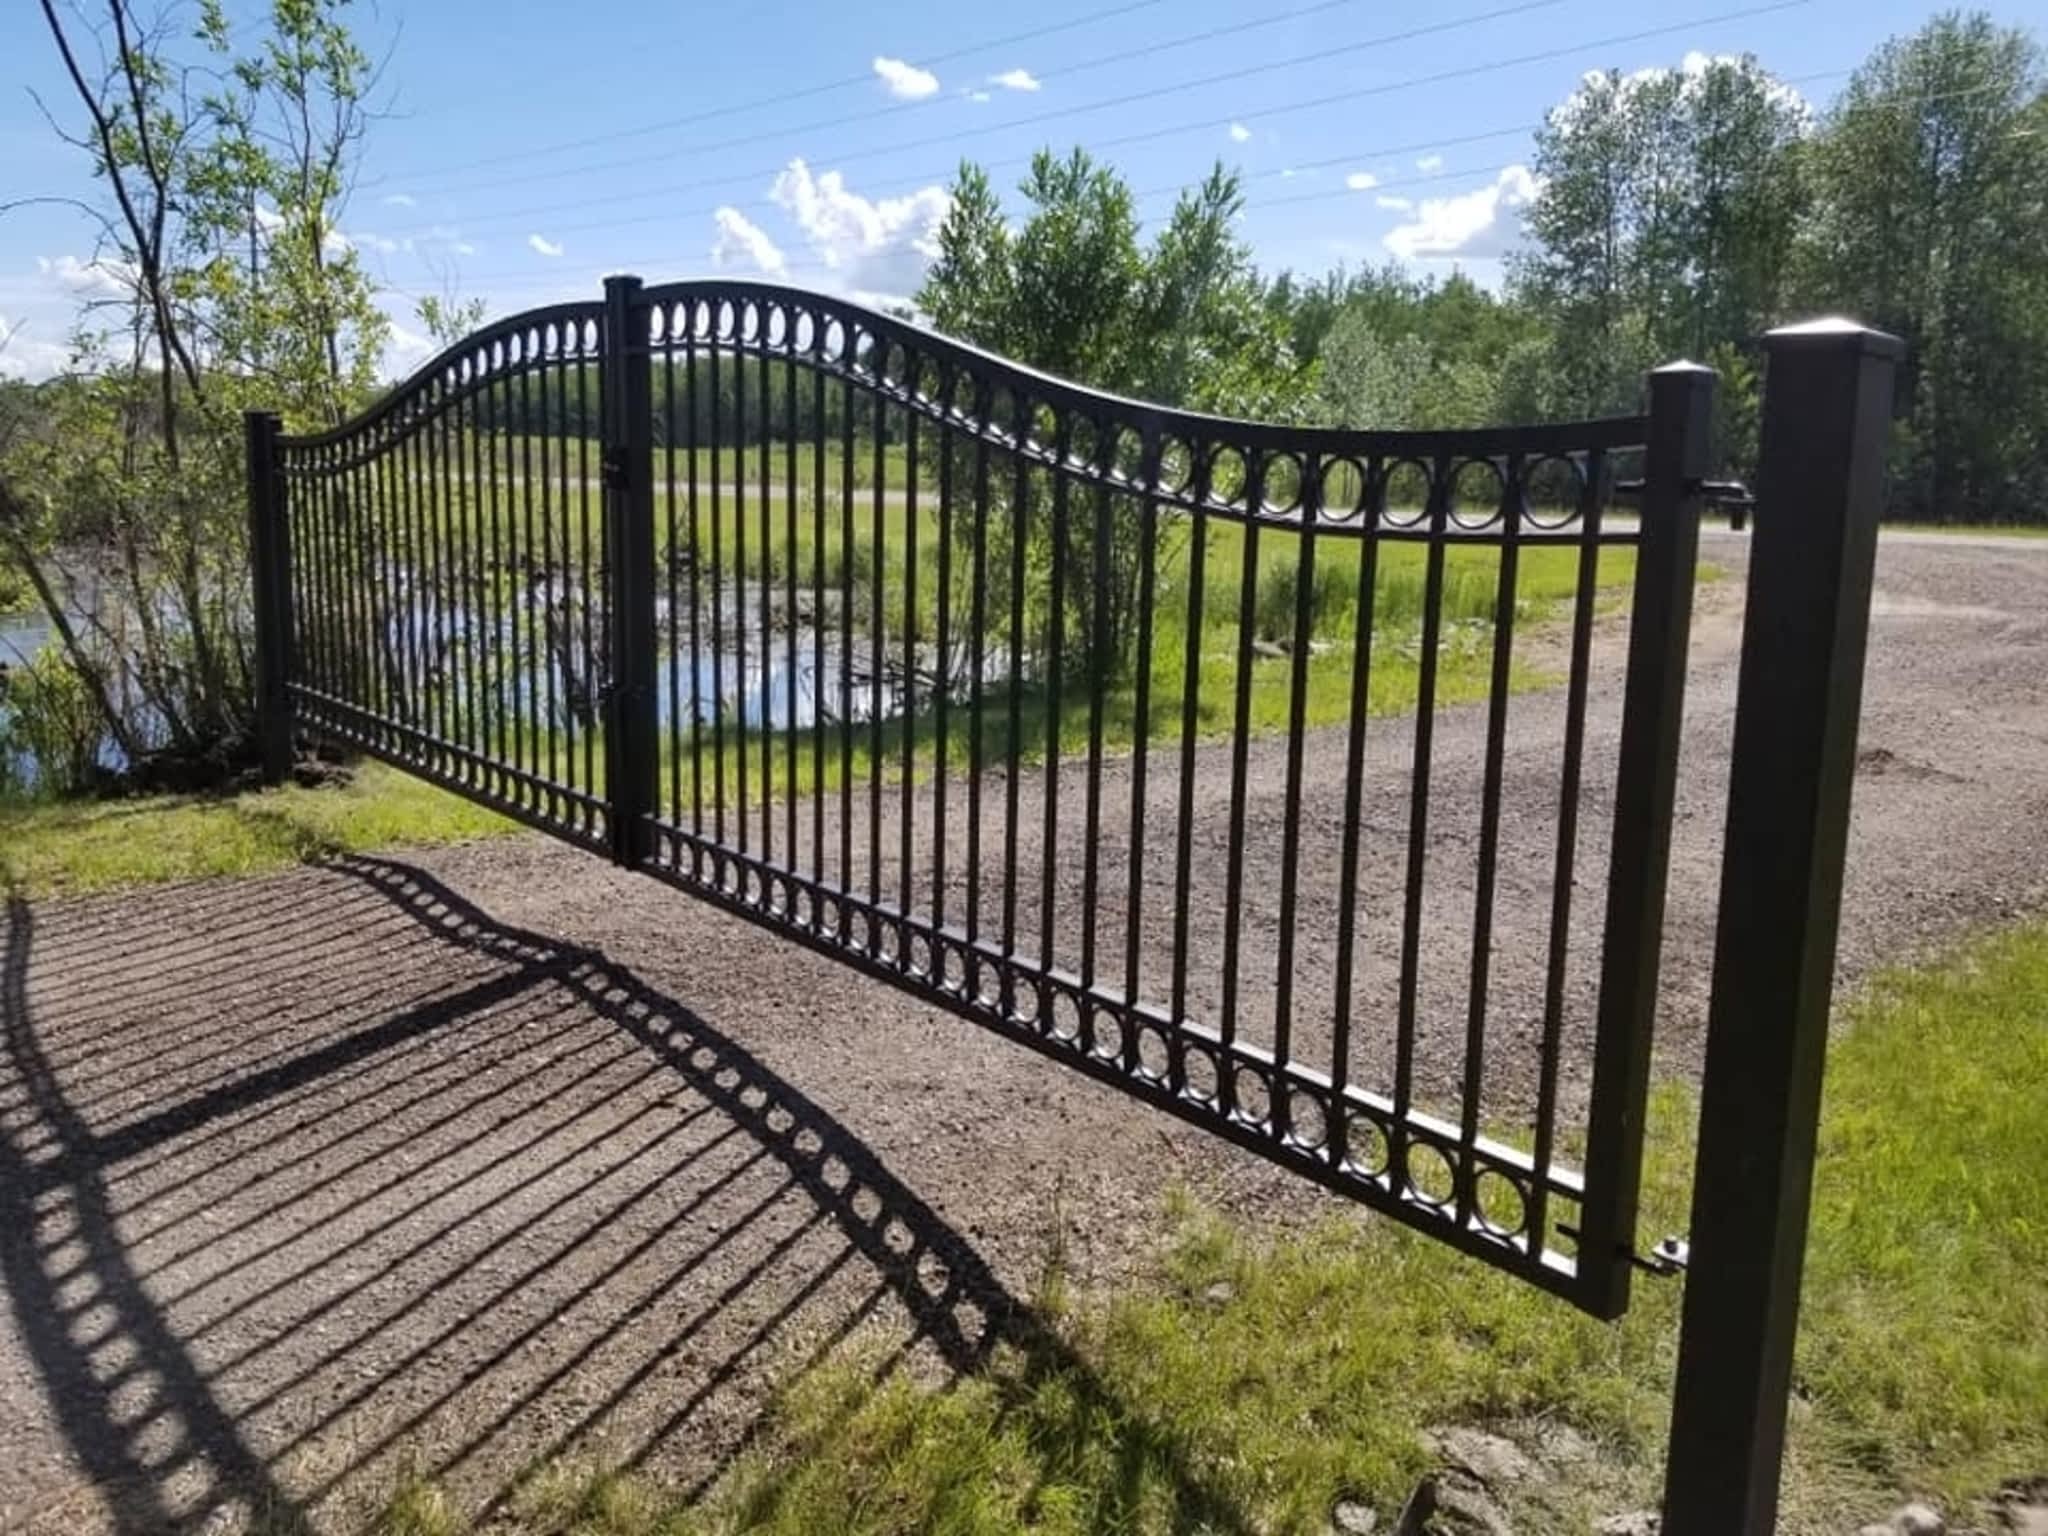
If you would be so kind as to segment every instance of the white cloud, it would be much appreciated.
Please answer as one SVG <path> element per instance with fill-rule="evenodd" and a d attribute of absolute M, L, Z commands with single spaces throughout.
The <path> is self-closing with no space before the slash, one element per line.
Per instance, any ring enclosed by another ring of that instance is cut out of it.
<path fill-rule="evenodd" d="M 386 195 L 382 200 L 383 205 L 402 208 L 411 208 L 416 206 L 416 199 L 409 194 L 399 193 Z"/>
<path fill-rule="evenodd" d="M 1419 157 L 1415 163 L 1418 170 L 1427 174 L 1441 171 L 1445 165 L 1444 157 L 1440 154 L 1433 153 Z"/>
<path fill-rule="evenodd" d="M 986 103 L 992 100 L 992 93 L 986 90 L 975 89 L 965 92 L 969 100 L 978 103 Z"/>
<path fill-rule="evenodd" d="M 1503 227 L 1502 214 L 1526 207 L 1540 193 L 1541 185 L 1525 166 L 1513 165 L 1502 170 L 1494 182 L 1460 195 L 1422 200 L 1412 220 L 1387 233 L 1383 243 L 1388 251 L 1404 260 L 1460 256 L 1477 259 L 1502 255 L 1516 229 Z"/>
<path fill-rule="evenodd" d="M 431 337 L 415 331 L 387 314 L 389 325 L 381 366 L 384 377 L 391 379 L 402 378 L 431 357 L 437 349 Z"/>
<path fill-rule="evenodd" d="M 1229 126 L 1229 135 L 1233 141 L 1240 143 L 1250 141 L 1253 132 L 1241 122 L 1232 122 Z"/>
<path fill-rule="evenodd" d="M 1384 195 L 1375 198 L 1376 206 L 1384 210 L 1406 212 L 1413 208 L 1412 200 L 1404 196 Z"/>
<path fill-rule="evenodd" d="M 26 334 L 30 324 L 25 320 L 10 321 L 0 314 L 0 375 L 39 381 L 64 371 L 71 362 L 69 347 L 41 340 Z"/>
<path fill-rule="evenodd" d="M 1378 184 L 1379 178 L 1372 173 L 1364 171 L 1356 171 L 1346 175 L 1345 182 L 1347 188 L 1356 191 L 1370 190 Z"/>
<path fill-rule="evenodd" d="M 1701 89 L 1708 71 L 1719 67 L 1752 74 L 1761 81 L 1764 98 L 1772 105 L 1792 117 L 1796 132 L 1810 132 L 1816 118 L 1811 104 L 1799 91 L 1768 76 L 1752 59 L 1730 54 L 1711 55 L 1699 50 L 1687 51 L 1676 71 L 1660 66 L 1642 68 L 1612 79 L 1605 71 L 1586 71 L 1574 93 L 1547 115 L 1550 123 L 1558 132 L 1571 133 L 1591 109 L 1617 95 L 1622 101 L 1678 78 L 1680 96 L 1692 96 Z"/>
<path fill-rule="evenodd" d="M 713 216 L 717 232 L 710 254 L 713 264 L 720 267 L 742 266 L 769 273 L 780 273 L 787 267 L 784 255 L 768 235 L 737 209 L 729 205 L 719 207 Z"/>
<path fill-rule="evenodd" d="M 286 221 L 282 214 L 272 209 L 257 205 L 253 210 L 253 215 L 260 230 L 266 234 L 274 234 L 283 227 Z"/>
<path fill-rule="evenodd" d="M 929 97 L 939 91 L 939 81 L 935 74 L 912 65 L 903 60 L 877 55 L 872 62 L 872 68 L 892 96 L 907 100 L 917 100 Z"/>
<path fill-rule="evenodd" d="M 37 262 L 38 273 L 54 279 L 71 294 L 87 300 L 129 297 L 133 294 L 139 273 L 131 264 L 108 258 L 95 258 L 84 262 L 69 254 L 54 259 L 38 257 Z"/>
<path fill-rule="evenodd" d="M 988 77 L 989 84 L 1015 91 L 1026 92 L 1035 92 L 1041 89 L 1041 82 L 1027 70 L 1022 68 L 1013 68 Z"/>
<path fill-rule="evenodd" d="M 1282 179 L 1293 179 L 1297 177 L 1311 178 L 1317 175 L 1317 171 L 1314 167 L 1304 168 L 1289 167 L 1284 169 L 1279 173 Z"/>
<path fill-rule="evenodd" d="M 815 175 L 800 157 L 778 175 L 769 193 L 771 200 L 790 214 L 818 259 L 848 288 L 901 299 L 915 292 L 938 249 L 937 234 L 951 204 L 944 186 L 933 184 L 905 197 L 870 200 L 849 190 L 838 170 Z"/>
<path fill-rule="evenodd" d="M 354 249 L 354 244 L 349 237 L 337 229 L 329 229 L 322 237 L 321 245 L 324 252 L 330 256 L 337 257 L 347 254 Z"/>
<path fill-rule="evenodd" d="M 527 243 L 531 249 L 541 256 L 552 258 L 560 257 L 565 250 L 561 244 L 550 241 L 536 232 L 528 235 Z"/>

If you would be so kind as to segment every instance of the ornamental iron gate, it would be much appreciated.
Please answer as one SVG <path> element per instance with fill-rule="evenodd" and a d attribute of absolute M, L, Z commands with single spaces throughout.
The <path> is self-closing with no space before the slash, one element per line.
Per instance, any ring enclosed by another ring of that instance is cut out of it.
<path fill-rule="evenodd" d="M 611 282 L 604 303 L 560 305 L 499 321 L 440 357 L 361 418 L 326 434 L 253 440 L 283 578 L 289 719 L 761 922 L 1436 1235 L 1604 1316 L 1624 1308 L 1711 374 L 1685 365 L 1653 375 L 1649 416 L 1471 432 L 1356 432 L 1231 421 L 1139 404 L 1040 374 L 830 297 L 758 284 Z M 1543 746 L 1509 752 L 1515 686 L 1536 672 L 1562 680 L 1560 699 L 1529 711 Z M 1497 954 L 1491 935 L 1504 902 L 1540 912 L 1544 942 Z M 1607 590 L 1629 599 L 1626 637 L 1599 619 Z M 1616 483 L 1640 481 L 1640 517 L 1613 515 Z M 1466 720 L 1454 753 L 1438 741 L 1455 700 Z"/>
<path fill-rule="evenodd" d="M 283 775 L 297 731 L 347 744 L 785 934 L 1608 1317 L 1625 1309 L 1636 1255 L 1637 1188 L 1713 373 L 1680 363 L 1650 375 L 1646 416 L 1453 432 L 1350 431 L 1234 421 L 1132 402 L 1039 373 L 833 297 L 761 283 L 611 279 L 602 301 L 536 309 L 481 329 L 335 431 L 287 438 L 267 414 L 248 419 L 259 687 L 267 772 Z M 1772 333 L 1691 1257 L 1717 1281 L 1689 1292 L 1670 1530 L 1766 1530 L 1784 1400 L 1895 343 L 1839 322 Z"/>

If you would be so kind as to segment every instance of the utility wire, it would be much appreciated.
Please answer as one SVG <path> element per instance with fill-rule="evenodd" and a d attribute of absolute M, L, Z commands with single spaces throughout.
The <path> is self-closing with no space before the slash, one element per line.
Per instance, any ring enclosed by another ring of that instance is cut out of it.
<path fill-rule="evenodd" d="M 1375 147 L 1315 161 L 1302 162 L 1289 168 L 1298 172 L 1321 169 L 1337 163 L 1452 148 L 1530 133 L 1543 126 L 1539 123 L 1518 125 L 1468 135 Z M 714 215 L 723 204 L 703 204 L 687 208 L 664 208 L 656 212 L 567 223 L 549 221 L 548 228 L 556 236 L 625 228 Z M 920 175 L 886 183 L 874 191 L 876 196 L 909 193 L 950 177 L 954 169 L 941 167 Z M 528 222 L 526 216 L 516 213 L 495 218 L 480 225 L 463 224 L 463 237 L 494 232 L 500 225 L 510 229 Z M 982 169 L 991 171 L 1028 165 L 1033 156 L 1024 155 L 979 163 Z M 743 178 L 748 185 L 759 185 L 760 176 Z M 1097 146 L 1105 149 L 1114 147 L 1115 140 Z M 640 201 L 642 196 L 636 194 L 625 200 Z"/>
<path fill-rule="evenodd" d="M 1246 202 L 1246 210 L 1311 201 L 1360 198 L 1384 191 L 1469 179 L 1475 176 L 1494 175 L 1523 162 L 1507 161 L 1499 164 L 1442 171 L 1377 181 L 1369 189 L 1329 188 L 1282 198 Z M 533 288 L 553 287 L 555 281 L 527 267 L 486 273 L 464 275 L 471 282 L 534 278 Z M 1132 194 L 1135 202 L 1180 195 L 1201 185 L 1197 182 L 1158 185 Z M 636 266 L 651 266 L 674 257 L 672 252 L 606 264 L 619 271 Z M 755 270 L 745 274 L 777 281 L 796 268 L 796 263 L 790 262 L 776 271 Z M 837 271 L 828 262 L 818 265 L 827 273 Z M 511 291 L 528 291 L 525 286 L 515 283 Z M 1278 173 L 1258 179 L 1273 180 Z M 1353 160 L 1362 157 L 1348 156 L 1342 159 Z"/>
<path fill-rule="evenodd" d="M 1768 3 L 1634 32 L 1593 39 L 1503 59 L 1386 82 L 1314 98 L 1291 99 L 1267 108 L 1240 109 L 1231 116 L 1188 120 L 1094 141 L 1090 149 L 1100 152 L 1194 131 L 1219 128 L 1243 117 L 1267 118 L 1473 77 L 1595 49 L 1642 41 L 1702 26 L 1801 7 L 1812 0 L 1774 0 Z M 464 223 L 465 232 L 496 228 L 565 211 L 736 186 L 755 186 L 780 174 L 788 165 L 784 162 L 740 172 L 624 192 L 531 206 L 492 215 L 481 224 Z M 999 125 L 899 142 L 834 156 L 834 168 L 904 151 L 952 143 L 963 137 L 1076 116 L 1140 100 L 1219 83 L 1272 66 L 1255 66 L 1251 71 L 1233 72 L 1064 111 L 1045 113 Z M 585 227 L 611 227 L 678 215 L 672 210 L 631 220 L 613 220 Z M 390 230 L 394 234 L 428 234 L 446 220 Z M 926 173 L 923 183 L 951 176 L 952 166 Z M 1425 30 L 1471 25 L 1482 18 L 1467 18 Z M 1028 155 L 1009 160 L 1009 164 L 1029 163 Z"/>
<path fill-rule="evenodd" d="M 644 125 L 450 165 L 428 167 L 417 174 L 436 179 L 456 172 L 508 163 L 660 133 L 769 106 L 779 106 L 849 87 L 872 84 L 875 76 L 869 73 Z M 1316 0 L 1285 11 L 1165 39 L 1119 52 L 1098 55 L 1034 74 L 1037 81 L 1063 80 L 1082 73 L 1132 61 L 1156 59 L 1160 54 L 1297 20 L 1359 2 L 1363 0 Z M 1128 4 L 1049 26 L 923 58 L 923 66 L 944 64 L 974 53 L 985 52 L 1111 19 L 1160 4 L 1165 0 L 1137 0 Z M 868 109 L 823 124 L 776 131 L 799 132 L 818 126 L 840 126 L 854 121 L 889 116 L 934 104 L 931 98 Z M 687 146 L 663 154 L 717 148 L 721 145 Z M 383 177 L 378 184 L 411 183 L 408 177 Z M 1541 0 L 1549 5 L 1565 0 Z"/>
<path fill-rule="evenodd" d="M 639 126 L 448 165 L 426 167 L 422 175 L 437 176 L 497 165 L 666 131 L 769 106 L 779 106 L 849 88 L 872 84 L 875 78 L 872 72 L 864 72 L 730 105 L 704 110 Z M 1130 3 L 1094 11 L 1059 22 L 960 47 L 924 58 L 924 65 L 936 65 L 1089 26 L 1164 4 L 1167 0 L 1130 0 Z M 1354 0 L 1325 0 L 1325 4 L 1350 3 Z M 381 184 L 400 178 L 380 178 Z"/>
<path fill-rule="evenodd" d="M 1301 55 L 1109 97 L 1075 106 L 1051 109 L 1000 122 L 961 128 L 838 157 L 847 160 L 942 144 L 1095 113 L 1307 65 L 1319 65 L 1334 57 L 1457 31 L 1488 22 L 1565 4 L 1568 0 L 1519 0 L 1515 3 L 1470 16 L 1408 28 Z M 666 148 L 657 153 L 466 184 L 462 190 L 494 190 L 498 187 L 577 177 L 672 160 L 679 154 L 712 154 L 780 138 L 838 128 L 893 112 L 901 108 L 873 109 L 696 144 Z M 1774 3 L 1732 14 L 1743 17 L 1808 4 L 1812 0 L 1780 0 Z"/>
<path fill-rule="evenodd" d="M 1372 186 L 1324 188 L 1277 197 L 1254 197 L 1244 204 L 1246 211 L 1361 197 L 1499 174 L 1527 163 L 1523 159 L 1374 181 Z M 1359 149 L 1248 178 L 1248 183 L 1266 184 L 1337 166 L 1390 156 L 1440 150 L 1539 131 L 1545 124 L 1538 122 L 1454 137 Z M 576 280 L 539 273 L 528 267 L 464 275 L 467 282 L 491 282 L 498 293 L 527 293 L 573 286 Z M 1939 102 L 2005 88 L 2002 82 L 1989 83 L 1888 103 L 1893 110 L 1910 111 Z M 750 274 L 781 281 L 801 274 L 843 275 L 840 268 L 819 260 L 789 260 L 777 271 Z M 1182 195 L 1202 185 L 1200 179 L 1154 186 L 1132 193 L 1135 203 Z M 655 268 L 673 259 L 673 251 L 608 263 L 614 271 L 634 267 Z M 1847 76 L 1854 70 L 1845 68 L 1782 78 L 1782 85 L 1800 85 Z M 659 218 L 688 216 L 665 212 Z M 630 220 L 600 227 L 621 227 Z"/>

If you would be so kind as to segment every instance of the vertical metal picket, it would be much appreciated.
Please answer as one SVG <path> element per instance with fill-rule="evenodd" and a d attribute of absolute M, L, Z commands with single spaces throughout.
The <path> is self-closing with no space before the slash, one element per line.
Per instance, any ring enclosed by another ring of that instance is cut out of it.
<path fill-rule="evenodd" d="M 278 471 L 277 440 L 282 422 L 276 413 L 252 410 L 244 414 L 254 637 L 256 731 L 264 783 L 279 784 L 290 771 L 293 729 L 288 685 L 292 630 L 289 533 L 283 500 L 283 480 Z"/>
<path fill-rule="evenodd" d="M 652 409 L 649 307 L 642 301 L 639 277 L 615 276 L 606 278 L 603 342 L 605 612 L 607 616 L 608 670 L 605 717 L 607 828 L 613 859 L 630 866 L 652 856 L 658 787 L 659 722 L 656 684 L 655 565 L 652 493 Z"/>
<path fill-rule="evenodd" d="M 1888 427 L 1900 341 L 1843 320 L 1825 320 L 1769 333 L 1757 502 L 1741 656 L 1690 1236 L 1691 1242 L 1662 1529 L 1669 1536 L 1769 1536 L 1775 1517 L 1809 1211 Z"/>

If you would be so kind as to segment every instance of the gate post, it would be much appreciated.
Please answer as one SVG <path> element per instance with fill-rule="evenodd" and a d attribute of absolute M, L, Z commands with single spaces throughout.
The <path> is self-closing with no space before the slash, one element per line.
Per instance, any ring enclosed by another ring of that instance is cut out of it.
<path fill-rule="evenodd" d="M 1665 1536 L 1768 1536 L 1774 1525 L 1808 1218 L 1888 426 L 1898 339 L 1833 318 L 1769 332 L 1759 476 L 1741 656 L 1682 1326 L 1662 1525 Z"/>
<path fill-rule="evenodd" d="M 608 625 L 609 688 L 606 697 L 606 773 L 609 839 L 614 860 L 633 865 L 652 854 L 658 773 L 658 733 L 654 599 L 655 588 L 652 489 L 652 417 L 649 313 L 641 301 L 641 280 L 633 275 L 606 278 L 603 346 L 605 582 Z"/>
<path fill-rule="evenodd" d="M 292 726 L 288 682 L 292 625 L 290 593 L 290 547 L 277 464 L 276 442 L 282 422 L 276 413 L 253 410 L 244 412 L 254 646 L 254 680 L 256 732 L 264 783 L 280 784 L 291 770 Z"/>
<path fill-rule="evenodd" d="M 1629 1300 L 1652 1034 L 1654 1022 L 1702 502 L 1700 486 L 1708 472 L 1717 373 L 1697 363 L 1677 361 L 1653 370 L 1648 377 L 1650 405 L 1609 864 L 1586 1162 L 1588 1195 L 1578 1249 L 1589 1287 L 1586 1307 L 1600 1317 L 1619 1317 Z"/>

